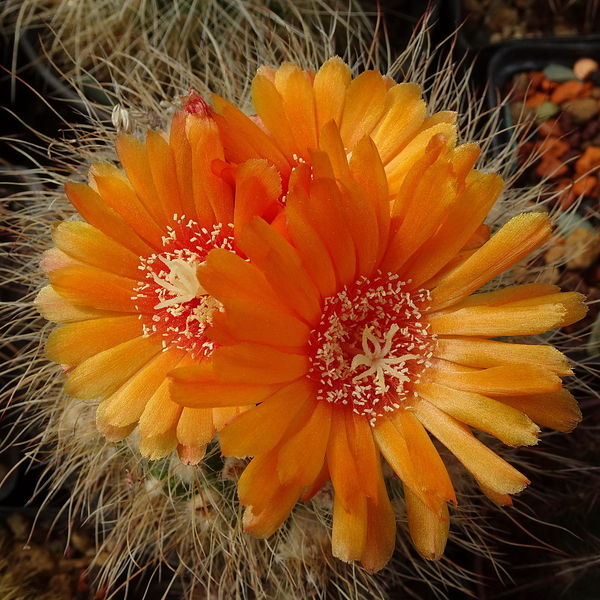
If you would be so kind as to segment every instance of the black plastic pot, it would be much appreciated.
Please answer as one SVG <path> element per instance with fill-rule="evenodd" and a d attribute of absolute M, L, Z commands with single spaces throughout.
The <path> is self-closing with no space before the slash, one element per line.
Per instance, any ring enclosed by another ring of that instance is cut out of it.
<path fill-rule="evenodd" d="M 448 0 L 447 10 L 451 21 L 458 30 L 457 35 L 457 51 L 461 56 L 466 54 L 473 59 L 477 59 L 476 74 L 483 78 L 487 74 L 498 69 L 499 62 L 496 58 L 498 52 L 507 52 L 503 56 L 509 60 L 519 57 L 525 61 L 530 59 L 542 62 L 561 62 L 553 59 L 555 49 L 559 46 L 561 55 L 564 48 L 580 46 L 585 48 L 589 44 L 596 45 L 600 44 L 600 32 L 577 36 L 558 36 L 548 35 L 515 39 L 508 39 L 491 43 L 482 29 L 471 36 L 467 35 L 469 28 L 469 14 L 463 10 L 463 0 Z M 528 70 L 529 66 L 515 71 Z M 492 60 L 496 61 L 492 68 Z M 532 52 L 531 57 L 527 52 Z"/>
<path fill-rule="evenodd" d="M 506 91 L 506 86 L 513 76 L 521 72 L 542 70 L 551 63 L 559 64 L 570 68 L 579 58 L 586 57 L 592 58 L 600 62 L 600 36 L 585 38 L 542 38 L 526 40 L 515 40 L 506 43 L 494 52 L 487 67 L 488 91 L 488 104 L 491 109 L 495 108 Z M 504 111 L 504 129 L 513 125 L 507 105 Z M 501 131 L 497 136 L 497 143 L 504 143 L 508 141 L 509 133 L 505 131 Z"/>

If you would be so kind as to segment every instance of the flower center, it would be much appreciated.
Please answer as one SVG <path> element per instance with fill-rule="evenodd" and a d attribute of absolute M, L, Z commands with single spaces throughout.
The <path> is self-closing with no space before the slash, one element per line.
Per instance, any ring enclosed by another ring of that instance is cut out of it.
<path fill-rule="evenodd" d="M 204 336 L 205 329 L 212 324 L 212 317 L 215 310 L 221 310 L 221 304 L 209 295 L 199 282 L 196 275 L 197 268 L 205 259 L 209 251 L 215 248 L 224 248 L 233 251 L 233 238 L 224 236 L 222 223 L 214 226 L 212 231 L 202 228 L 195 222 L 175 215 L 173 227 L 168 227 L 168 235 L 163 238 L 163 252 L 141 259 L 139 269 L 145 272 L 145 278 L 134 290 L 138 293 L 134 298 L 142 320 L 144 336 L 159 335 L 163 337 L 162 344 L 164 351 L 173 346 L 190 351 L 194 356 L 209 356 L 214 349 L 214 343 Z"/>
<path fill-rule="evenodd" d="M 436 337 L 427 332 L 428 325 L 423 321 L 422 313 L 426 311 L 429 294 L 427 290 L 405 291 L 406 284 L 393 274 L 379 275 L 371 279 L 362 278 L 325 301 L 322 318 L 317 328 L 311 333 L 310 344 L 313 351 L 309 376 L 320 383 L 317 395 L 318 399 L 348 406 L 356 413 L 368 417 L 372 426 L 382 414 L 397 409 L 413 390 L 413 385 L 419 382 L 422 371 L 429 366 Z"/>

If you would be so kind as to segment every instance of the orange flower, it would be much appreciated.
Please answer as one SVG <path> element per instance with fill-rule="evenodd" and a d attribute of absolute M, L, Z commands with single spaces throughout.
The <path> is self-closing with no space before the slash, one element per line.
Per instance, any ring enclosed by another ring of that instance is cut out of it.
<path fill-rule="evenodd" d="M 357 143 L 367 134 L 371 137 L 381 157 L 391 194 L 395 196 L 412 163 L 422 156 L 430 140 L 441 133 L 452 147 L 456 142 L 455 113 L 451 111 L 438 112 L 426 118 L 427 109 L 420 86 L 413 83 L 396 84 L 391 78 L 383 76 L 377 71 L 365 71 L 353 80 L 349 67 L 337 56 L 324 63 L 318 72 L 302 71 L 295 65 L 286 62 L 276 70 L 266 66 L 259 69 L 252 85 L 253 101 L 257 116 L 254 121 L 219 96 L 213 96 L 215 119 L 220 129 L 227 159 L 237 163 L 253 158 L 265 158 L 275 165 L 282 176 L 285 187 L 292 168 L 300 162 L 312 163 L 315 149 L 328 153 L 334 172 L 347 175 L 347 155 L 352 153 Z"/>
<path fill-rule="evenodd" d="M 554 285 L 531 284 L 472 294 L 544 242 L 551 230 L 546 214 L 523 214 L 512 219 L 491 238 L 482 222 L 501 191 L 501 178 L 471 170 L 479 150 L 473 145 L 456 146 L 443 133 L 431 137 L 425 149 L 400 167 L 405 174 L 396 198 L 390 205 L 387 167 L 367 128 L 360 129 L 361 139 L 344 148 L 343 160 L 335 153 L 310 148 L 311 165 L 299 163 L 291 173 L 286 207 L 287 229 L 282 234 L 259 217 L 249 221 L 237 239 L 249 261 L 222 249 L 214 249 L 197 271 L 202 286 L 224 306 L 205 335 L 221 345 L 212 355 L 212 362 L 173 370 L 172 399 L 190 408 L 259 405 L 233 418 L 219 434 L 222 451 L 227 456 L 254 457 L 239 480 L 239 499 L 246 508 L 243 525 L 255 536 L 268 537 L 279 528 L 299 499 L 308 500 L 330 477 L 335 491 L 332 543 L 334 556 L 346 561 L 360 560 L 367 570 L 381 570 L 392 554 L 395 538 L 395 519 L 382 473 L 381 455 L 403 482 L 411 536 L 420 553 L 431 560 L 441 557 L 448 533 L 448 502 L 457 502 L 447 469 L 427 432 L 431 433 L 463 463 L 490 498 L 502 505 L 527 485 L 528 479 L 484 445 L 469 427 L 490 433 L 511 446 L 536 444 L 538 429 L 534 422 L 564 431 L 572 429 L 581 417 L 572 395 L 562 388 L 561 376 L 572 374 L 566 358 L 551 346 L 505 343 L 491 338 L 541 333 L 579 320 L 586 312 L 580 293 L 560 293 Z M 331 139 L 345 139 L 343 133 L 330 121 Z"/>
<path fill-rule="evenodd" d="M 47 355 L 63 365 L 67 376 L 66 393 L 76 398 L 101 400 L 97 414 L 98 430 L 110 440 L 119 440 L 129 435 L 139 422 L 140 450 L 147 458 L 161 458 L 177 447 L 182 460 L 190 464 L 200 461 L 210 440 L 227 419 L 239 412 L 238 408 L 196 409 L 179 407 L 169 397 L 166 375 L 174 367 L 207 362 L 215 344 L 203 334 L 220 306 L 197 281 L 196 270 L 213 247 L 232 251 L 236 249 L 234 238 L 241 225 L 255 214 L 274 217 L 279 210 L 280 180 L 273 167 L 260 160 L 249 161 L 235 170 L 225 164 L 218 130 L 203 99 L 192 93 L 181 110 L 174 116 L 169 135 L 156 131 L 148 131 L 145 144 L 128 135 L 118 135 L 116 149 L 125 173 L 107 163 L 95 163 L 90 170 L 90 185 L 70 182 L 64 188 L 70 200 L 85 221 L 65 221 L 57 224 L 52 233 L 56 246 L 45 254 L 42 264 L 52 283 L 39 293 L 36 304 L 44 317 L 63 326 L 52 332 L 47 343 Z"/>

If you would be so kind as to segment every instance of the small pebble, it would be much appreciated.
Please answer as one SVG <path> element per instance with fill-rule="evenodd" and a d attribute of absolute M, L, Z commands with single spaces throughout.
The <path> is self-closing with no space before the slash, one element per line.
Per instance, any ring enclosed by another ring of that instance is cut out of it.
<path fill-rule="evenodd" d="M 596 116 L 597 116 L 600 111 L 600 107 L 597 100 L 591 98 L 575 98 L 564 102 L 561 107 L 571 118 L 575 123 L 580 124 L 586 123 Z"/>
<path fill-rule="evenodd" d="M 600 236 L 596 231 L 592 231 L 586 228 L 581 227 L 576 229 L 568 235 L 565 241 L 565 255 L 568 259 L 566 265 L 567 269 L 572 270 L 583 270 L 588 268 L 600 255 Z"/>
<path fill-rule="evenodd" d="M 537 107 L 536 114 L 537 112 L 536 119 L 537 123 L 539 124 L 556 115 L 560 110 L 559 106 L 549 101 L 544 101 Z"/>
<path fill-rule="evenodd" d="M 577 79 L 574 70 L 559 64 L 554 63 L 550 63 L 543 71 L 544 74 L 548 79 L 557 83 L 563 83 L 572 80 Z"/>
<path fill-rule="evenodd" d="M 555 245 L 550 247 L 548 251 L 546 252 L 544 257 L 547 265 L 551 265 L 560 261 L 564 256 L 565 249 L 563 245 Z"/>
<path fill-rule="evenodd" d="M 576 77 L 582 80 L 586 79 L 593 73 L 598 70 L 599 66 L 597 62 L 590 58 L 581 58 L 574 64 L 573 71 Z"/>

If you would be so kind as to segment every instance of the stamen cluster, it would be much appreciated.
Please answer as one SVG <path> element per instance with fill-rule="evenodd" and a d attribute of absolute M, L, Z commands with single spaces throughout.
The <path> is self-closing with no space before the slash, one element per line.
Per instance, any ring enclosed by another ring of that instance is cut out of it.
<path fill-rule="evenodd" d="M 197 268 L 206 258 L 209 251 L 215 248 L 233 249 L 233 238 L 224 235 L 221 222 L 210 231 L 184 216 L 174 215 L 175 227 L 167 227 L 168 234 L 162 238 L 164 252 L 146 257 L 140 257 L 139 269 L 145 272 L 145 279 L 137 284 L 135 300 L 139 303 L 136 307 L 143 322 L 143 335 L 147 337 L 157 334 L 162 336 L 163 351 L 171 347 L 187 350 L 195 357 L 211 355 L 215 343 L 204 336 L 205 329 L 212 324 L 212 316 L 215 310 L 221 310 L 221 304 L 209 295 L 200 284 L 196 275 Z"/>
<path fill-rule="evenodd" d="M 309 376 L 320 383 L 317 394 L 317 399 L 348 406 L 357 414 L 369 417 L 372 426 L 376 423 L 377 418 L 400 407 L 400 402 L 406 399 L 412 384 L 418 383 L 421 372 L 430 365 L 429 360 L 432 356 L 435 337 L 428 333 L 428 325 L 422 320 L 429 298 L 428 290 L 407 291 L 405 282 L 400 281 L 397 275 L 389 273 L 384 275 L 379 272 L 373 279 L 362 277 L 325 301 L 322 317 L 317 328 L 311 332 L 310 345 L 313 351 Z"/>

